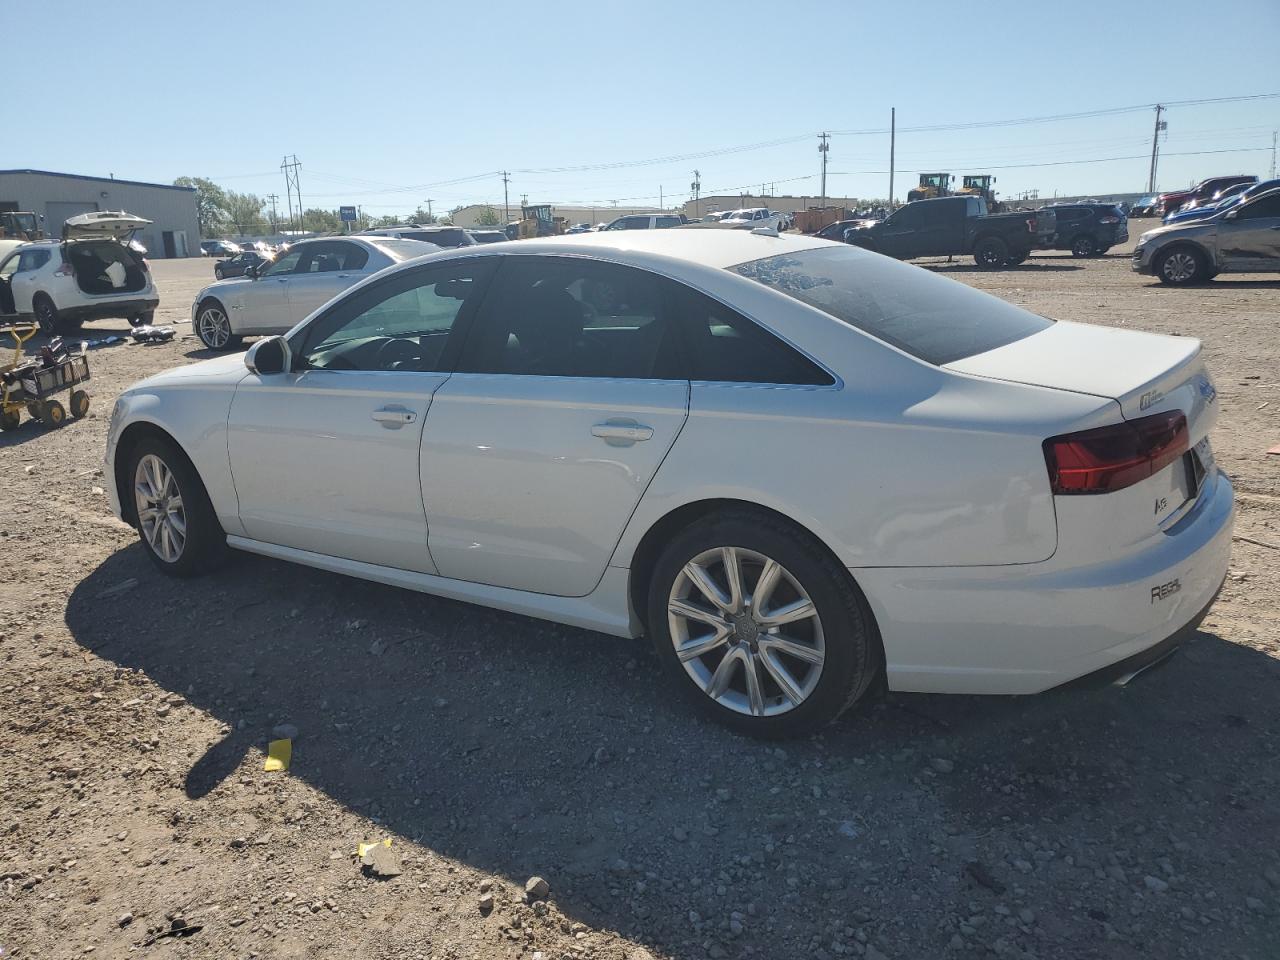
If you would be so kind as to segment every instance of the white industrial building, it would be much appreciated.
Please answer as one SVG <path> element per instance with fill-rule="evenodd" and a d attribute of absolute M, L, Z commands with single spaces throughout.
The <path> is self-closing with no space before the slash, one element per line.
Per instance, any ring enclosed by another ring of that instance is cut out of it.
<path fill-rule="evenodd" d="M 152 225 L 140 231 L 135 238 L 146 247 L 150 258 L 198 256 L 200 237 L 195 188 L 26 169 L 0 170 L 0 211 L 29 211 L 43 217 L 42 229 L 49 238 L 60 238 L 62 225 L 69 217 L 88 212 L 107 210 L 123 210 L 152 221 Z"/>

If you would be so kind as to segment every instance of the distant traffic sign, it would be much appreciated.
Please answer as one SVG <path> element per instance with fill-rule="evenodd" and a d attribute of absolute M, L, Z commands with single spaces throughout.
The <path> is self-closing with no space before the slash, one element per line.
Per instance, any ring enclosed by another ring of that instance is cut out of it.
<path fill-rule="evenodd" d="M 357 208 L 354 206 L 340 206 L 340 219 L 344 222 L 353 222 L 357 220 Z"/>

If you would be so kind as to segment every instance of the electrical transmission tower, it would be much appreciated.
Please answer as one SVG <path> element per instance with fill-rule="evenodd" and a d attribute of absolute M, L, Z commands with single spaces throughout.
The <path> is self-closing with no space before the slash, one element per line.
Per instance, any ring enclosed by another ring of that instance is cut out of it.
<path fill-rule="evenodd" d="M 297 230 L 301 232 L 303 225 L 303 210 L 299 176 L 300 163 L 295 155 L 287 155 L 282 160 L 281 169 L 285 177 L 286 193 L 289 203 L 291 227 L 293 223 L 293 198 L 296 194 L 297 202 Z"/>

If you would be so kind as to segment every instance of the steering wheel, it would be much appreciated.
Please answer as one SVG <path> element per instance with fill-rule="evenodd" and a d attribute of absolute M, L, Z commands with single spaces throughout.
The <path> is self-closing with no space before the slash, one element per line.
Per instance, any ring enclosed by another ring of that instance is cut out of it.
<path fill-rule="evenodd" d="M 391 338 L 384 341 L 378 348 L 375 355 L 375 368 L 382 370 L 390 370 L 399 369 L 398 364 L 409 362 L 417 363 L 421 358 L 422 348 L 416 341 L 406 338 Z"/>

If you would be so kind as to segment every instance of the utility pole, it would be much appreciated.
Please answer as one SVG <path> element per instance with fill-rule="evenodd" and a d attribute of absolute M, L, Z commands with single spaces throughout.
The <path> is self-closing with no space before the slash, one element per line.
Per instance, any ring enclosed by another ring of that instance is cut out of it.
<path fill-rule="evenodd" d="M 277 194 L 271 193 L 267 197 L 271 205 L 271 225 L 273 234 L 278 232 L 278 219 L 276 206 L 278 198 Z"/>
<path fill-rule="evenodd" d="M 424 201 L 428 208 L 428 223 L 434 223 L 434 218 L 432 208 L 433 199 L 428 198 Z"/>
<path fill-rule="evenodd" d="M 690 186 L 691 190 L 694 194 L 695 212 L 695 219 L 700 217 L 700 191 L 701 187 L 700 178 L 700 171 L 694 169 L 694 179 Z"/>
<path fill-rule="evenodd" d="M 826 131 L 819 135 L 820 144 L 818 149 L 821 155 L 821 195 L 820 208 L 825 208 L 826 204 L 826 196 L 827 190 L 826 186 L 827 168 L 827 163 L 829 147 L 829 135 Z"/>
<path fill-rule="evenodd" d="M 892 213 L 894 208 L 894 184 L 895 162 L 896 136 L 896 107 L 891 107 L 891 134 L 890 153 L 889 176 L 889 212 Z"/>
<path fill-rule="evenodd" d="M 1156 178 L 1159 136 L 1161 131 L 1167 129 L 1167 122 L 1161 122 L 1161 116 L 1164 110 L 1163 105 L 1157 104 L 1155 108 L 1156 114 L 1153 135 L 1153 140 L 1148 187 L 1148 193 L 1154 194 L 1156 189 Z"/>
<path fill-rule="evenodd" d="M 504 170 L 502 173 L 502 177 L 504 188 L 504 226 L 510 222 L 508 188 L 510 176 L 509 172 Z"/>
<path fill-rule="evenodd" d="M 664 209 L 664 190 L 662 185 L 660 185 L 660 200 L 659 209 Z"/>
<path fill-rule="evenodd" d="M 1270 171 L 1270 179 L 1276 179 L 1277 163 L 1277 140 L 1279 131 L 1273 130 L 1273 138 L 1272 155 Z"/>

